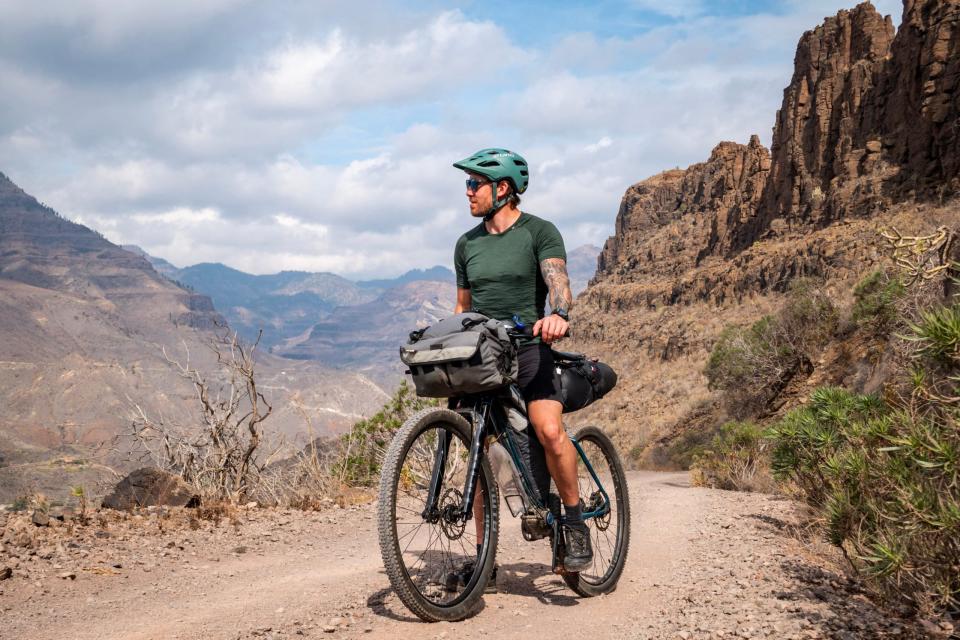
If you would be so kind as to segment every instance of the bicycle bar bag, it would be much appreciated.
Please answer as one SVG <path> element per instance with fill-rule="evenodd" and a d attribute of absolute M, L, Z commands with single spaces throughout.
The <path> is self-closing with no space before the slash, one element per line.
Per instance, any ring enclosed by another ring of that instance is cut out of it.
<path fill-rule="evenodd" d="M 602 397 L 616 386 L 617 375 L 609 365 L 581 354 L 577 354 L 554 351 L 555 366 L 560 370 L 563 412 L 568 413 L 584 408 Z"/>
<path fill-rule="evenodd" d="M 426 328 L 411 332 L 407 343 L 400 347 L 400 358 L 409 368 L 418 397 L 454 397 L 467 394 L 492 391 L 504 387 L 517 379 L 518 371 L 516 348 L 502 324 L 481 314 L 469 312 L 454 315 Z"/>

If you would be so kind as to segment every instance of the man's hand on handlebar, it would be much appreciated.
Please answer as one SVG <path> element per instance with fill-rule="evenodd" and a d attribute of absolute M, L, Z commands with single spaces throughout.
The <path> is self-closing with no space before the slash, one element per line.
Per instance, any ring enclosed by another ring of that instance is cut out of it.
<path fill-rule="evenodd" d="M 561 339 L 569 334 L 569 323 L 557 314 L 551 314 L 538 320 L 535 324 L 532 332 L 534 336 L 540 335 L 542 340 L 548 344 Z"/>

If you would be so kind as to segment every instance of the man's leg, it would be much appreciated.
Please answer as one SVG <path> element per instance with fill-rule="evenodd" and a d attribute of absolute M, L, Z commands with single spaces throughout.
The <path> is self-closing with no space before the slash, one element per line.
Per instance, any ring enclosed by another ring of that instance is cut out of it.
<path fill-rule="evenodd" d="M 579 495 L 577 477 L 577 452 L 562 426 L 562 404 L 556 400 L 531 400 L 527 406 L 528 416 L 538 438 L 545 450 L 548 469 L 557 486 L 563 505 L 578 505 Z"/>
<path fill-rule="evenodd" d="M 583 521 L 582 517 L 577 474 L 577 452 L 562 426 L 562 404 L 555 400 L 544 399 L 528 401 L 528 415 L 538 438 L 544 447 L 548 469 L 556 485 L 564 506 L 563 524 L 566 543 L 566 552 L 563 562 L 566 568 L 571 571 L 578 571 L 590 565 L 593 559 L 589 530 Z"/>

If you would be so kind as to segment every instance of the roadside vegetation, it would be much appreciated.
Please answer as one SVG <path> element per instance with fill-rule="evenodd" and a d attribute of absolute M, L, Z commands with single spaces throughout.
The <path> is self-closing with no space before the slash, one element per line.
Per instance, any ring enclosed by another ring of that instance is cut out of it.
<path fill-rule="evenodd" d="M 344 506 L 348 503 L 372 499 L 371 489 L 379 482 L 380 468 L 387 448 L 394 434 L 410 416 L 424 408 L 439 405 L 437 400 L 418 397 L 404 379 L 380 411 L 368 418 L 356 422 L 349 431 L 341 435 L 316 439 L 292 457 L 275 466 L 264 483 L 262 493 L 266 502 L 305 509 L 317 509 L 334 502 Z"/>
<path fill-rule="evenodd" d="M 784 490 L 798 496 L 811 507 L 830 541 L 839 547 L 852 566 L 878 596 L 926 615 L 960 611 L 960 304 L 955 273 L 945 267 L 945 248 L 926 244 L 910 253 L 911 262 L 894 253 L 899 272 L 876 271 L 863 278 L 853 290 L 853 304 L 843 318 L 815 287 L 804 285 L 790 290 L 782 310 L 747 327 L 729 327 L 720 337 L 705 368 L 708 380 L 742 421 L 725 423 L 711 440 L 692 453 L 691 474 L 695 483 L 736 490 Z M 784 416 L 769 408 L 796 375 L 809 373 L 832 338 L 859 346 L 860 356 L 875 368 L 884 359 L 883 382 L 873 395 L 831 386 L 817 388 Z M 911 241 L 898 234 L 898 250 Z"/>
<path fill-rule="evenodd" d="M 795 376 L 809 373 L 822 348 L 837 332 L 839 313 L 829 295 L 812 279 L 799 279 L 790 286 L 783 305 L 777 314 L 765 316 L 748 327 L 730 326 L 722 332 L 706 364 L 705 373 L 710 389 L 723 391 L 730 413 L 739 418 L 764 414 L 772 402 Z"/>
<path fill-rule="evenodd" d="M 316 510 L 334 503 L 343 504 L 370 500 L 370 489 L 378 480 L 382 458 L 393 434 L 409 416 L 427 406 L 435 406 L 437 401 L 418 398 L 404 380 L 380 411 L 369 418 L 357 422 L 344 435 L 320 437 L 295 451 L 270 434 L 268 421 L 273 409 L 258 388 L 255 357 L 258 343 L 246 344 L 233 332 L 227 332 L 210 345 L 220 366 L 218 371 L 200 371 L 189 362 L 189 354 L 181 361 L 165 355 L 169 364 L 194 387 L 199 424 L 179 425 L 133 405 L 130 431 L 125 440 L 133 445 L 132 457 L 178 477 L 198 498 L 204 510 L 254 503 Z M 298 406 L 308 430 L 312 433 L 310 412 Z M 86 508 L 86 495 L 75 496 Z"/>

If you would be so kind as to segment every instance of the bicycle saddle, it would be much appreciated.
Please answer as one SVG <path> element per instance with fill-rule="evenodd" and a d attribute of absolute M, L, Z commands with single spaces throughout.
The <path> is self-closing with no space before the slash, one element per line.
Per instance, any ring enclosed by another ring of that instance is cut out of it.
<path fill-rule="evenodd" d="M 585 354 L 580 353 L 566 352 L 560 351 L 555 349 L 551 349 L 553 355 L 555 360 L 562 361 L 570 361 L 581 360 L 586 358 Z"/>

